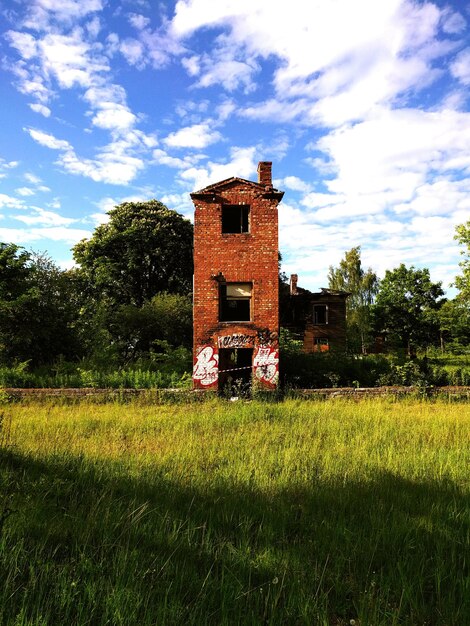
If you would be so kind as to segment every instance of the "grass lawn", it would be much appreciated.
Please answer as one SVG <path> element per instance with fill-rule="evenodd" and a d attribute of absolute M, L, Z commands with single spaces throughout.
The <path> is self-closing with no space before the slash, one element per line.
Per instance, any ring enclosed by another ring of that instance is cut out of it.
<path fill-rule="evenodd" d="M 55 405 L 51 403 L 4 404 L 0 443 L 0 624 L 20 626 L 105 625 L 175 625 L 234 624 L 463 626 L 470 623 L 470 404 L 439 401 L 364 400 L 360 402 L 339 400 L 321 401 L 290 400 L 280 403 L 210 401 L 185 405 L 99 404 Z"/>

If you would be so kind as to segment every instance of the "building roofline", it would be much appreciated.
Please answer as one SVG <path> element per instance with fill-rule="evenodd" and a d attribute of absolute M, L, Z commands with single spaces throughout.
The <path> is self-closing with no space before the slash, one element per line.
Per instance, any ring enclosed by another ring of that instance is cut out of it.
<path fill-rule="evenodd" d="M 271 186 L 266 186 L 254 181 L 252 181 L 238 177 L 231 177 L 212 184 L 202 189 L 190 193 L 191 198 L 196 199 L 199 197 L 203 197 L 207 195 L 212 195 L 217 192 L 219 192 L 235 184 L 240 184 L 251 187 L 262 193 L 264 193 L 278 197 L 279 200 L 283 198 L 284 192 L 278 190 Z"/>

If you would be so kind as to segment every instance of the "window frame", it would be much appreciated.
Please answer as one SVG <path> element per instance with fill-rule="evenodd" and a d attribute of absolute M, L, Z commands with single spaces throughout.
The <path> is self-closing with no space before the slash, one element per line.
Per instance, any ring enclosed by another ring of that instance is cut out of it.
<path fill-rule="evenodd" d="M 236 281 L 232 282 L 219 283 L 219 322 L 226 323 L 243 323 L 252 322 L 253 318 L 253 308 L 252 304 L 253 300 L 253 282 L 241 282 Z M 228 302 L 248 302 L 248 314 L 243 320 L 243 316 L 231 316 L 227 313 L 229 309 Z M 227 288 L 231 286 L 238 286 L 249 286 L 250 294 L 249 296 L 227 296 Z"/>
<path fill-rule="evenodd" d="M 317 336 L 313 338 L 313 351 L 316 352 L 329 352 L 330 348 L 330 346 L 329 337 L 317 337 Z"/>
<path fill-rule="evenodd" d="M 250 234 L 251 230 L 251 208 L 249 204 L 242 203 L 244 204 L 222 204 L 221 211 L 221 231 L 223 235 L 228 234 Z M 231 211 L 238 211 L 239 215 L 237 220 L 237 216 L 230 216 L 230 220 L 227 216 Z M 238 224 L 237 228 L 231 227 L 230 231 L 227 228 L 227 221 L 230 224 Z"/>
<path fill-rule="evenodd" d="M 328 325 L 329 323 L 329 309 L 328 304 L 323 304 L 319 303 L 317 304 L 313 304 L 313 311 L 312 309 L 313 317 L 313 324 L 316 325 L 321 326 Z M 324 317 L 326 321 L 318 321 L 318 316 L 315 309 L 319 309 L 320 308 L 324 309 L 325 313 Z"/>

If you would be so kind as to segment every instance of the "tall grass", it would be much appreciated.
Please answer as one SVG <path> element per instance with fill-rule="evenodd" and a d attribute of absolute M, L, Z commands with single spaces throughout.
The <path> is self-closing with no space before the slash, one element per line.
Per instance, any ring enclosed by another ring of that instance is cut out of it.
<path fill-rule="evenodd" d="M 3 512 L 0 540 L 0 623 L 16 625 L 97 624 L 175 625 L 180 624 L 313 624 L 342 626 L 348 624 L 461 626 L 470 622 L 469 535 L 470 406 L 412 401 L 310 402 L 292 400 L 277 404 L 257 402 L 233 403 L 215 400 L 195 406 L 79 405 L 64 407 L 51 404 L 5 406 L 0 451 Z"/>
<path fill-rule="evenodd" d="M 74 367 L 72 371 L 61 372 L 37 371 L 29 371 L 26 362 L 13 367 L 0 367 L 0 387 L 35 388 L 80 388 L 87 387 L 121 389 L 129 388 L 136 389 L 190 388 L 192 384 L 191 375 L 187 372 L 153 370 L 136 367 L 127 369 L 123 368 L 109 371 L 105 371 L 93 368 Z"/>

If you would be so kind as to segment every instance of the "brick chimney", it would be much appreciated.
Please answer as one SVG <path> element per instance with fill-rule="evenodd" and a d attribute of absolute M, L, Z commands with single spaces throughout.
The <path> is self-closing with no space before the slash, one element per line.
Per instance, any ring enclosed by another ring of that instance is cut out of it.
<path fill-rule="evenodd" d="M 296 274 L 291 274 L 290 279 L 290 295 L 296 295 L 298 294 L 297 287 L 298 279 L 298 275 Z"/>
<path fill-rule="evenodd" d="M 258 165 L 258 183 L 266 187 L 272 187 L 272 162 L 265 161 L 261 161 Z"/>

